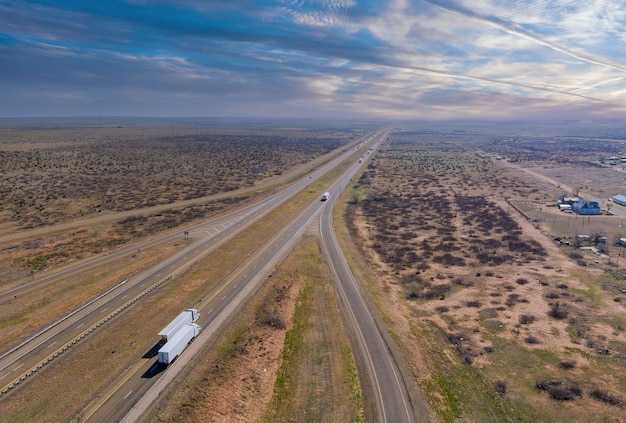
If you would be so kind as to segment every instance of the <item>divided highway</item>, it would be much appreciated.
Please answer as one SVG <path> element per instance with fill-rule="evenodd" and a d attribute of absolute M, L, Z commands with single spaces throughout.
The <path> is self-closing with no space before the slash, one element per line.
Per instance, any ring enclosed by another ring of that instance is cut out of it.
<path fill-rule="evenodd" d="M 363 137 L 356 141 L 344 152 L 312 172 L 265 199 L 257 203 L 188 229 L 196 241 L 164 261 L 131 277 L 124 283 L 93 300 L 14 347 L 0 356 L 0 397 L 30 377 L 35 377 L 38 370 L 49 364 L 66 350 L 112 318 L 128 303 L 146 294 L 157 285 L 165 282 L 188 269 L 192 264 L 206 256 L 303 189 L 314 180 L 319 178 L 352 155 L 354 147 L 372 135 Z M 38 281 L 0 294 L 0 304 L 18 294 L 22 295 L 28 290 L 37 289 L 38 283 L 50 283 L 47 277 Z M 80 263 L 75 267 L 80 268 L 88 264 Z M 164 238 L 173 236 L 169 233 Z"/>
<path fill-rule="evenodd" d="M 336 287 L 353 331 L 363 366 L 367 371 L 367 379 L 362 375 L 362 385 L 371 393 L 376 410 L 376 420 L 382 422 L 404 422 L 425 421 L 415 419 L 410 397 L 399 369 L 387 344 L 389 340 L 383 336 L 338 245 L 332 226 L 332 208 L 334 201 L 363 164 L 355 162 L 346 173 L 331 186 L 329 201 L 315 201 L 237 269 L 213 291 L 192 306 L 200 311 L 201 316 L 198 322 L 204 329 L 198 337 L 176 361 L 167 367 L 159 364 L 156 357 L 157 345 L 84 410 L 83 421 L 91 422 L 136 421 L 149 406 L 212 336 L 245 299 L 273 272 L 274 266 L 280 263 L 299 241 L 304 230 L 319 217 L 323 251 L 333 276 L 336 280 Z M 0 357 L 0 385 L 5 393 L 54 357 L 110 319 L 120 310 L 139 300 L 151 290 L 186 270 L 194 262 L 206 256 L 301 190 L 334 167 L 354 154 L 352 148 L 320 168 L 263 201 L 223 217 L 196 226 L 189 231 L 196 241 L 160 264 L 122 281 L 115 287 L 11 350 Z M 389 130 L 382 130 L 354 142 L 359 145 L 373 140 L 374 145 L 386 138 Z M 3 386 L 7 379 L 11 384 Z"/>

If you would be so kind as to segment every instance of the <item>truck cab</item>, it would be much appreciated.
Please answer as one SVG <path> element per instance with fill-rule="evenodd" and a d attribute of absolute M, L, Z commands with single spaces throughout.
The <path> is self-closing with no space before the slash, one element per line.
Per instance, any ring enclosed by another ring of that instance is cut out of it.
<path fill-rule="evenodd" d="M 322 201 L 327 201 L 330 197 L 330 193 L 328 192 L 326 192 L 322 195 L 321 200 Z"/>

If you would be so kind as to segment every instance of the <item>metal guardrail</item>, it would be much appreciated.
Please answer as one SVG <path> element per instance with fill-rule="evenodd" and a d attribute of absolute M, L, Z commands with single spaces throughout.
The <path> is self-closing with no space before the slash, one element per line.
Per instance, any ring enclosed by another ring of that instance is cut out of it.
<path fill-rule="evenodd" d="M 88 329 L 80 335 L 57 350 L 36 366 L 30 369 L 19 377 L 14 380 L 8 385 L 0 391 L 0 397 L 8 393 L 35 373 L 50 363 L 64 353 L 70 348 L 102 326 L 123 311 L 154 290 L 172 279 L 171 275 L 153 285 L 132 299 Z"/>

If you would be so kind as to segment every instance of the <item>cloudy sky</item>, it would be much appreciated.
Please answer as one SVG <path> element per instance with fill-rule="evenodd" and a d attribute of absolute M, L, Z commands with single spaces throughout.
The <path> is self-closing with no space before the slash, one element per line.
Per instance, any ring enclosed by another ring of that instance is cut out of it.
<path fill-rule="evenodd" d="M 487 119 L 550 118 L 598 119 L 626 117 L 626 7 L 623 0 L 153 0 L 46 0 L 40 1 L 0 0 L 0 117 L 43 116 L 175 116 L 343 117 L 420 119 L 475 118 Z"/>

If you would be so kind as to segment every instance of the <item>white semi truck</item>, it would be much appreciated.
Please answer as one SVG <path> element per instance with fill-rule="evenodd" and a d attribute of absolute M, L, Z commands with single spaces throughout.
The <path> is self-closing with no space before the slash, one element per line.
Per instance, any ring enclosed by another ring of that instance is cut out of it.
<path fill-rule="evenodd" d="M 170 340 L 172 336 L 178 332 L 180 328 L 187 324 L 191 323 L 195 323 L 199 317 L 199 312 L 195 309 L 187 309 L 182 312 L 161 331 L 157 334 L 166 342 Z"/>
<path fill-rule="evenodd" d="M 158 352 L 158 362 L 167 365 L 173 362 L 184 350 L 195 337 L 199 334 L 201 329 L 200 326 L 194 323 L 185 324 L 175 333 L 171 337 L 163 347 Z"/>
<path fill-rule="evenodd" d="M 325 201 L 329 200 L 330 196 L 330 193 L 329 192 L 325 192 L 322 196 L 321 201 Z"/>

